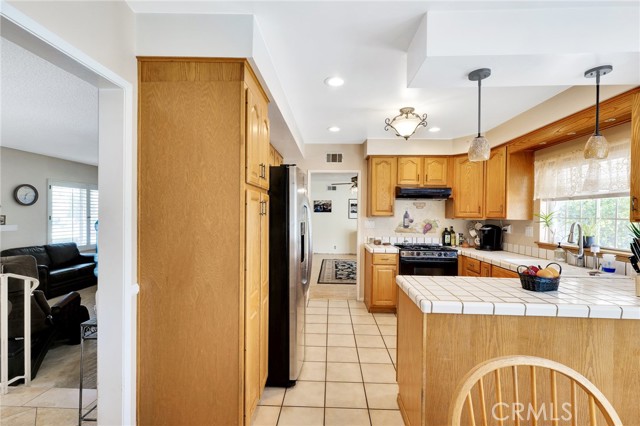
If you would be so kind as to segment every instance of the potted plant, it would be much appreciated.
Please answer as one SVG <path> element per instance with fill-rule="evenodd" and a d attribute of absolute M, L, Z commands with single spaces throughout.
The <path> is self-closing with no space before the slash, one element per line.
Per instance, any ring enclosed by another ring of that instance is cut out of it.
<path fill-rule="evenodd" d="M 555 232 L 553 228 L 552 229 L 555 210 L 550 212 L 546 212 L 534 213 L 534 215 L 540 219 L 537 223 L 542 223 L 546 233 L 545 241 L 551 243 L 555 243 L 554 236 Z"/>
<path fill-rule="evenodd" d="M 583 237 L 584 247 L 590 247 L 594 244 L 596 229 L 596 225 L 592 223 L 587 223 L 583 225 L 583 232 L 584 236 Z"/>

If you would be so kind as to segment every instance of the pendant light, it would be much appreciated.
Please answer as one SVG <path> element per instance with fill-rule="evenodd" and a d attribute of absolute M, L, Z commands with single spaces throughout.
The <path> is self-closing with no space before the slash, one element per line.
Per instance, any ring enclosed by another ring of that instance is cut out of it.
<path fill-rule="evenodd" d="M 481 80 L 488 78 L 491 74 L 491 70 L 487 68 L 483 68 L 472 71 L 468 76 L 470 81 L 478 81 L 478 131 L 477 136 L 473 139 L 469 148 L 468 155 L 469 161 L 476 162 L 489 160 L 490 154 L 490 146 L 488 141 L 485 137 L 481 135 Z"/>
<path fill-rule="evenodd" d="M 419 126 L 427 127 L 426 118 L 427 120 L 427 115 L 425 114 L 421 116 L 415 113 L 413 107 L 404 107 L 399 110 L 400 114 L 390 119 L 389 118 L 385 119 L 385 131 L 388 131 L 391 127 L 395 132 L 396 136 L 403 137 L 406 141 L 415 133 Z"/>
<path fill-rule="evenodd" d="M 600 133 L 599 124 L 599 95 L 600 77 L 609 73 L 613 70 L 611 65 L 604 65 L 587 70 L 584 75 L 587 78 L 596 78 L 596 115 L 595 132 L 589 139 L 586 144 L 584 150 L 584 159 L 604 159 L 608 157 L 609 147 L 606 138 Z"/>

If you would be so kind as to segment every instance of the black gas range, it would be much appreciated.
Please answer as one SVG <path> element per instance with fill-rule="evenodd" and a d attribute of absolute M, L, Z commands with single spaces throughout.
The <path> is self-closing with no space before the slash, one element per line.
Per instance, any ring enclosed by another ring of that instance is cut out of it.
<path fill-rule="evenodd" d="M 456 248 L 432 244 L 395 244 L 400 249 L 399 256 L 400 275 L 446 276 L 456 276 L 458 273 L 458 252 Z"/>

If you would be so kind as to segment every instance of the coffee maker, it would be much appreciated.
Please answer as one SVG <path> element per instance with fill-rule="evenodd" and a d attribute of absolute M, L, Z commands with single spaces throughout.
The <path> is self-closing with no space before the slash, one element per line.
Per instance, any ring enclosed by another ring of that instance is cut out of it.
<path fill-rule="evenodd" d="M 484 225 L 478 230 L 479 234 L 480 245 L 476 248 L 479 250 L 494 251 L 501 251 L 503 243 L 502 238 L 502 228 L 496 225 L 488 224 Z"/>

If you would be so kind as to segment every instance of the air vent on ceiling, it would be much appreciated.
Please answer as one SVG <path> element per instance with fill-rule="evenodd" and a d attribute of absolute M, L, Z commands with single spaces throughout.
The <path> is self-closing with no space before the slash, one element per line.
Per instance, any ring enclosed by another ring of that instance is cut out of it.
<path fill-rule="evenodd" d="M 334 185 L 328 185 L 327 188 L 328 191 L 336 191 L 337 189 L 338 188 Z"/>
<path fill-rule="evenodd" d="M 326 160 L 327 163 L 341 163 L 343 158 L 343 154 L 341 153 L 327 153 Z"/>

